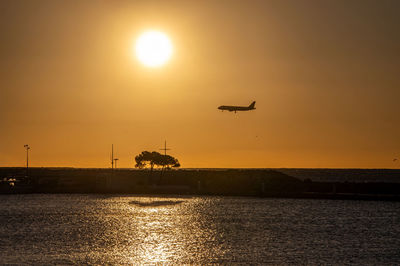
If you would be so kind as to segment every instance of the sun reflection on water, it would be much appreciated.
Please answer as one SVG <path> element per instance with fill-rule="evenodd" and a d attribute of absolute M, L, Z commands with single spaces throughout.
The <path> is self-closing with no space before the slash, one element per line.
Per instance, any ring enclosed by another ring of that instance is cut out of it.
<path fill-rule="evenodd" d="M 185 247 L 182 241 L 191 235 L 187 230 L 187 224 L 191 218 L 192 214 L 187 207 L 184 200 L 169 200 L 154 198 L 143 198 L 138 200 L 129 202 L 128 208 L 135 214 L 132 218 L 132 223 L 136 224 L 135 231 L 131 236 L 136 245 L 131 247 L 130 251 L 133 256 L 130 259 L 130 263 L 152 263 L 150 264 L 179 262 L 182 258 L 182 254 L 186 254 Z"/>

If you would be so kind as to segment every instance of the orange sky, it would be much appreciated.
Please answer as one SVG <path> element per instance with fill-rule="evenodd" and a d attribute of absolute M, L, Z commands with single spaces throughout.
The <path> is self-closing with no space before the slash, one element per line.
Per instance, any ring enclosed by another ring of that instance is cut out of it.
<path fill-rule="evenodd" d="M 31 166 L 109 167 L 110 144 L 114 143 L 119 167 L 133 167 L 133 157 L 144 150 L 158 150 L 166 138 L 171 150 L 170 154 L 178 158 L 183 167 L 326 167 L 399 168 L 391 159 L 400 156 L 400 116 L 398 102 L 400 98 L 400 1 L 347 0 L 258 1 L 40 1 L 0 0 L 0 166 L 22 166 L 25 162 L 24 144 L 30 144 Z M 140 33 L 148 29 L 162 30 L 172 39 L 175 54 L 166 66 L 155 69 L 146 68 L 137 61 L 133 53 L 134 42 Z M 217 110 L 218 105 L 247 105 L 257 100 L 255 111 L 234 114 Z"/>

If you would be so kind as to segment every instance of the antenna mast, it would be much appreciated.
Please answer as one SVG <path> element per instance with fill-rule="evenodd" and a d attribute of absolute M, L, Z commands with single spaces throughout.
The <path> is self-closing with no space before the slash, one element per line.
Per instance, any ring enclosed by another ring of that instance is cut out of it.
<path fill-rule="evenodd" d="M 164 148 L 159 149 L 164 151 L 164 155 L 166 155 L 166 151 L 168 150 L 172 150 L 167 148 L 166 140 L 165 139 Z"/>
<path fill-rule="evenodd" d="M 114 162 L 113 147 L 113 143 L 112 145 L 111 158 L 111 162 L 112 170 L 114 167 Z"/>

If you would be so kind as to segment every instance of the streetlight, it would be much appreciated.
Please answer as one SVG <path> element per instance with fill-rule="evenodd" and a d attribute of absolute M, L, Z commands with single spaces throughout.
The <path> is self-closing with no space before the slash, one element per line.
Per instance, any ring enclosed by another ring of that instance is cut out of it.
<path fill-rule="evenodd" d="M 29 150 L 30 148 L 28 144 L 25 144 L 24 147 L 26 150 L 26 176 L 28 176 L 29 162 Z"/>

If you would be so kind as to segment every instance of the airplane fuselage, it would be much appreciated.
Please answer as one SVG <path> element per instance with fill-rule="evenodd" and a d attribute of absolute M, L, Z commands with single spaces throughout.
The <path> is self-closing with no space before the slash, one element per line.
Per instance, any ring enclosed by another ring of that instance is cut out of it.
<path fill-rule="evenodd" d="M 224 111 L 224 110 L 232 112 L 243 111 L 248 111 L 256 109 L 255 106 L 255 101 L 248 106 L 231 106 L 223 105 L 218 107 L 219 110 Z"/>

